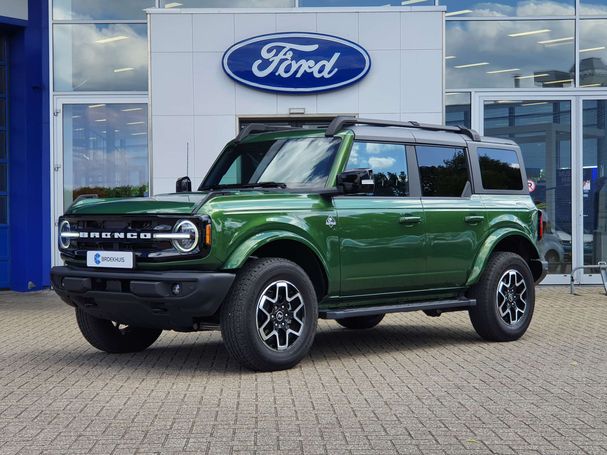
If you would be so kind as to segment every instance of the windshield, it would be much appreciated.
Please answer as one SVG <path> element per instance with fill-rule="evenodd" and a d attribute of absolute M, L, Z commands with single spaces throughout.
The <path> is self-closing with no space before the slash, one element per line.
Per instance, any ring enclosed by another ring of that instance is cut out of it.
<path fill-rule="evenodd" d="M 225 186 L 237 186 L 242 185 L 253 186 L 257 184 L 283 184 L 291 188 L 306 187 L 324 187 L 329 174 L 340 143 L 340 138 L 303 138 L 281 139 L 240 144 L 229 150 L 225 151 L 211 170 L 201 185 L 199 190 Z"/>

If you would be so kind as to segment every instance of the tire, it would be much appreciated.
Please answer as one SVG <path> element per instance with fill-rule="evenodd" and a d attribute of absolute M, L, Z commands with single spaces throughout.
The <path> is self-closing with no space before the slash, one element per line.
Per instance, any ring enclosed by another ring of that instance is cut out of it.
<path fill-rule="evenodd" d="M 477 333 L 484 339 L 490 341 L 513 341 L 519 339 L 526 331 L 531 321 L 534 309 L 535 299 L 535 292 L 533 276 L 527 263 L 519 255 L 509 252 L 496 252 L 491 256 L 479 281 L 472 289 L 471 296 L 477 300 L 476 306 L 469 309 L 470 319 Z"/>
<path fill-rule="evenodd" d="M 384 318 L 385 314 L 377 314 L 378 315 L 352 317 L 339 319 L 335 320 L 338 324 L 346 328 L 359 330 L 372 328 L 379 324 Z"/>
<path fill-rule="evenodd" d="M 85 339 L 94 347 L 102 351 L 109 353 L 125 353 L 138 352 L 144 350 L 153 344 L 158 338 L 163 331 L 160 329 L 155 329 L 127 326 L 122 327 L 111 321 L 97 318 L 87 313 L 79 308 L 76 308 L 76 319 L 81 332 Z"/>
<path fill-rule="evenodd" d="M 549 273 L 556 273 L 560 270 L 561 266 L 561 262 L 559 258 L 559 256 L 557 252 L 553 250 L 551 250 L 546 253 L 544 258 L 548 263 L 549 269 Z"/>
<path fill-rule="evenodd" d="M 260 371 L 274 371 L 288 369 L 297 364 L 308 352 L 313 342 L 316 331 L 318 314 L 318 304 L 313 284 L 303 269 L 293 262 L 280 258 L 262 258 L 247 263 L 238 274 L 229 294 L 221 309 L 220 322 L 222 336 L 230 356 L 249 369 Z"/>

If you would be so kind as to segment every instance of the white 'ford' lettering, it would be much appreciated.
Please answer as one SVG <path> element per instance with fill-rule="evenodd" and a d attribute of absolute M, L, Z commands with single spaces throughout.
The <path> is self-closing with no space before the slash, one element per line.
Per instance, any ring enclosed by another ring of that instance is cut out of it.
<path fill-rule="evenodd" d="M 341 53 L 337 52 L 328 60 L 322 60 L 318 61 L 302 59 L 300 60 L 293 60 L 293 50 L 304 52 L 312 52 L 318 49 L 319 45 L 300 45 L 283 42 L 273 42 L 264 46 L 261 51 L 261 59 L 256 60 L 253 64 L 252 69 L 253 74 L 258 77 L 265 77 L 274 72 L 278 76 L 285 78 L 293 76 L 299 78 L 305 73 L 311 73 L 317 79 L 323 78 L 327 79 L 333 77 L 338 70 L 333 68 Z M 263 64 L 267 64 L 264 69 Z"/>

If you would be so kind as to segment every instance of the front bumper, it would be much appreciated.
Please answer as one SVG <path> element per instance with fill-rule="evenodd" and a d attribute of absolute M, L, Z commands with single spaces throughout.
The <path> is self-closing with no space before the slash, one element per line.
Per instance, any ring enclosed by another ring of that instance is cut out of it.
<path fill-rule="evenodd" d="M 129 271 L 115 271 L 82 269 L 65 266 L 58 266 L 51 269 L 51 279 L 55 292 L 69 305 L 80 308 L 93 316 L 135 326 L 166 329 L 192 330 L 201 318 L 213 316 L 218 310 L 229 291 L 235 277 L 234 273 L 185 271 L 157 271 L 151 272 Z M 180 284 L 181 292 L 177 295 L 173 295 L 172 288 L 175 284 Z"/>

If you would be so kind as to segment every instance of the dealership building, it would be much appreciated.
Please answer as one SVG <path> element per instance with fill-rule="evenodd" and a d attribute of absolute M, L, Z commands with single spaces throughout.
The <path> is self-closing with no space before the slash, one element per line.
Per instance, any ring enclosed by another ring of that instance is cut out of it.
<path fill-rule="evenodd" d="M 60 262 L 56 246 L 57 219 L 79 195 L 95 193 L 102 197 L 153 195 L 174 190 L 176 178 L 189 174 L 196 187 L 226 142 L 251 122 L 312 127 L 326 124 L 334 115 L 465 125 L 487 135 L 514 139 L 522 148 L 532 198 L 546 215 L 546 235 L 540 247 L 551 268 L 545 283 L 568 283 L 571 268 L 607 260 L 607 0 L 409 0 L 393 2 L 381 0 L 1 0 L 0 5 L 0 287 L 23 291 L 48 287 L 50 266 Z M 592 269 L 578 275 L 582 283 L 601 282 Z"/>

